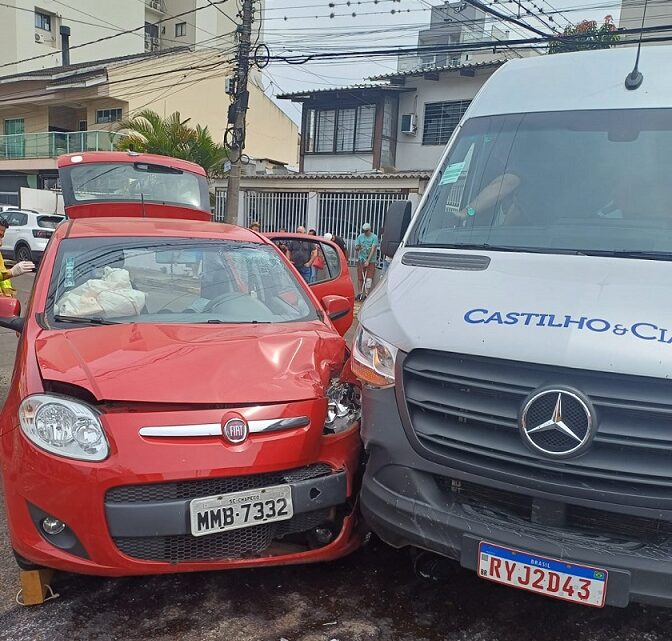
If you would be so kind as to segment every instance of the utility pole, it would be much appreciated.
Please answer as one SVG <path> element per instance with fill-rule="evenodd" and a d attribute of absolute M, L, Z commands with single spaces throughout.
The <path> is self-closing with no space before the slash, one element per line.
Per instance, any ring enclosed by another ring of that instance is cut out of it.
<path fill-rule="evenodd" d="M 228 114 L 228 127 L 224 145 L 229 149 L 231 166 L 228 179 L 225 222 L 231 224 L 237 224 L 240 192 L 240 185 L 242 164 L 241 160 L 245 144 L 246 113 L 249 101 L 248 82 L 250 59 L 251 39 L 255 0 L 243 0 L 242 13 L 242 24 L 238 26 L 239 41 L 237 59 L 234 79 L 235 85 L 235 93 Z"/>

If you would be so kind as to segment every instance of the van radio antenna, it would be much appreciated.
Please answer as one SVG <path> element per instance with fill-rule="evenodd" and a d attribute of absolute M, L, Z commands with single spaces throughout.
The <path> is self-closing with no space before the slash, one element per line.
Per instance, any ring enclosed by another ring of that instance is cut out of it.
<path fill-rule="evenodd" d="M 648 0 L 645 0 L 643 11 L 642 23 L 640 33 L 636 58 L 635 65 L 632 71 L 626 76 L 625 83 L 626 90 L 636 90 L 643 84 L 643 75 L 638 68 L 642 44 L 643 32 L 648 4 Z"/>

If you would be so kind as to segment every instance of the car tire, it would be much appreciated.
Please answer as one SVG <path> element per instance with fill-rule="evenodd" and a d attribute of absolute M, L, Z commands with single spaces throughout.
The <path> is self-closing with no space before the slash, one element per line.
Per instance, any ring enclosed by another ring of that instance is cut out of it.
<path fill-rule="evenodd" d="M 23 557 L 14 550 L 13 551 L 14 556 L 17 564 L 20 569 L 26 571 L 30 571 L 42 569 L 42 566 L 37 565 Z"/>
<path fill-rule="evenodd" d="M 16 245 L 15 252 L 15 262 L 28 261 L 32 261 L 32 254 L 31 250 L 29 246 L 24 244 Z"/>

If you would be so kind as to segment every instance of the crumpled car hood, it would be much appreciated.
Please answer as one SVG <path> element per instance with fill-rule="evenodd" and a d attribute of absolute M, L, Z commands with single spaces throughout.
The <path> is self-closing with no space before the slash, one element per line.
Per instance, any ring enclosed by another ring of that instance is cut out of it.
<path fill-rule="evenodd" d="M 187 325 L 127 324 L 42 332 L 35 342 L 36 355 L 43 379 L 77 385 L 90 391 L 98 400 L 140 402 L 194 404 L 240 404 L 288 402 L 321 397 L 332 376 L 340 371 L 345 355 L 345 344 L 342 338 L 318 321 L 277 325 L 235 326 L 222 327 Z"/>

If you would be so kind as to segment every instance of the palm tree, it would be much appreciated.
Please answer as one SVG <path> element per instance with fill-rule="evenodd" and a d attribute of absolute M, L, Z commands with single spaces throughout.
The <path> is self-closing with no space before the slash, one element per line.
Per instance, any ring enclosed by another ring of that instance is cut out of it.
<path fill-rule="evenodd" d="M 221 176 L 223 172 L 223 164 L 227 157 L 227 152 L 224 146 L 214 141 L 207 127 L 198 125 L 194 128 L 189 126 L 190 119 L 183 120 L 180 113 L 176 112 L 165 118 L 151 110 L 144 110 L 117 125 L 119 130 L 126 130 L 127 134 L 117 144 L 117 150 L 134 150 L 139 152 L 159 154 L 187 160 L 197 163 L 204 168 L 209 178 Z"/>

